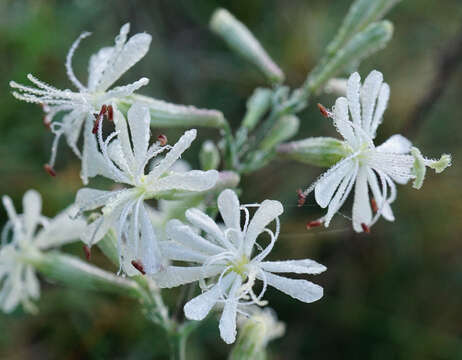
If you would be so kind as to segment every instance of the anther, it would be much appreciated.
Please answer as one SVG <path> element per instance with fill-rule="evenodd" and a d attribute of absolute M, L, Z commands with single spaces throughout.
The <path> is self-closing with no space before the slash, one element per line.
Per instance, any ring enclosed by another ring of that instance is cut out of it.
<path fill-rule="evenodd" d="M 361 223 L 362 230 L 366 233 L 370 233 L 370 229 L 365 223 Z"/>
<path fill-rule="evenodd" d="M 54 177 L 56 176 L 56 172 L 54 170 L 49 164 L 46 164 L 43 166 L 45 171 L 51 176 Z"/>
<path fill-rule="evenodd" d="M 145 275 L 146 273 L 142 264 L 140 260 L 132 260 L 131 262 L 132 266 L 138 270 L 141 274 Z"/>
<path fill-rule="evenodd" d="M 91 256 L 91 248 L 86 245 L 83 245 L 83 249 L 85 256 L 88 262 L 89 260 L 90 262 Z"/>
<path fill-rule="evenodd" d="M 328 118 L 330 114 L 329 112 L 322 104 L 318 103 L 317 106 L 323 116 L 327 118 L 327 116 Z"/>
<path fill-rule="evenodd" d="M 167 135 L 161 134 L 157 137 L 157 139 L 161 146 L 165 146 L 167 144 L 168 140 L 166 136 Z"/>
<path fill-rule="evenodd" d="M 378 212 L 378 208 L 377 203 L 375 199 L 376 198 L 371 198 L 370 203 L 371 201 L 371 205 L 373 212 L 376 212 L 374 213 Z"/>
<path fill-rule="evenodd" d="M 299 189 L 297 190 L 298 202 L 298 207 L 302 207 L 305 203 L 306 199 L 306 195 L 303 193 L 301 189 Z"/>
<path fill-rule="evenodd" d="M 112 105 L 108 105 L 107 108 L 107 112 L 108 120 L 112 122 L 113 120 L 113 109 Z"/>
<path fill-rule="evenodd" d="M 49 130 L 51 130 L 51 121 L 48 120 L 48 116 L 45 115 L 43 118 L 43 125 Z"/>
<path fill-rule="evenodd" d="M 318 220 L 314 221 L 311 221 L 306 223 L 306 229 L 309 230 L 313 228 L 318 227 L 322 225 L 322 222 Z"/>
<path fill-rule="evenodd" d="M 107 106 L 106 105 L 102 105 L 101 109 L 95 120 L 93 130 L 92 128 L 92 133 L 95 134 L 97 133 L 102 117 L 106 114 L 107 110 Z"/>

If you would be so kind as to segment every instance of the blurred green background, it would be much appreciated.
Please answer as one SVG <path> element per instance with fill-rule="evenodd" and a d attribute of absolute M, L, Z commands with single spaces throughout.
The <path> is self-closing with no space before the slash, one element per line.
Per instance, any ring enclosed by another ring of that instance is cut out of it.
<path fill-rule="evenodd" d="M 393 208 L 397 219 L 394 224 L 381 220 L 369 235 L 353 235 L 347 220 L 338 215 L 330 228 L 305 231 L 304 223 L 321 215 L 318 206 L 296 207 L 295 190 L 310 184 L 323 170 L 294 163 L 276 162 L 264 169 L 243 179 L 243 203 L 271 198 L 281 200 L 287 208 L 282 220 L 282 232 L 273 258 L 312 258 L 328 266 L 327 272 L 312 279 L 325 287 L 325 298 L 313 304 L 303 304 L 270 289 L 265 296 L 287 326 L 286 335 L 269 346 L 273 359 L 462 359 L 462 208 L 461 171 L 462 125 L 461 119 L 462 73 L 462 67 L 444 85 L 445 93 L 419 121 L 411 140 L 430 157 L 449 151 L 454 157 L 453 166 L 439 177 L 429 172 L 423 188 L 419 191 L 401 185 Z M 250 27 L 287 75 L 289 85 L 298 86 L 319 58 L 346 13 L 351 0 L 122 1 L 92 1 L 0 0 L 0 194 L 10 194 L 18 206 L 24 190 L 35 188 L 44 195 L 44 214 L 51 216 L 71 202 L 80 185 L 79 162 L 63 142 L 60 147 L 56 178 L 50 178 L 41 167 L 48 160 L 52 137 L 43 127 L 39 106 L 19 102 L 10 95 L 8 80 L 25 82 L 28 71 L 59 88 L 72 87 L 65 75 L 64 62 L 68 48 L 83 30 L 93 31 L 93 35 L 82 43 L 74 59 L 76 75 L 84 81 L 88 57 L 100 47 L 111 45 L 121 25 L 129 20 L 133 32 L 146 31 L 154 36 L 150 51 L 121 81 L 147 76 L 152 80 L 141 92 L 168 101 L 222 110 L 235 129 L 244 113 L 246 99 L 256 86 L 265 85 L 261 75 L 229 51 L 223 43 L 207 30 L 208 19 L 215 7 L 224 6 Z M 31 316 L 19 310 L 8 316 L 0 315 L 0 359 L 166 359 L 166 340 L 159 330 L 144 320 L 135 303 L 121 297 L 79 292 L 44 283 L 37 316 Z M 416 106 L 432 85 L 440 54 L 462 30 L 462 2 L 458 0 L 404 0 L 386 17 L 395 23 L 394 37 L 387 48 L 364 62 L 359 69 L 363 77 L 374 68 L 382 71 L 392 90 L 391 103 L 379 132 L 378 142 L 404 129 Z M 230 350 L 219 338 L 215 319 L 211 316 L 188 341 L 188 359 L 223 359 Z M 311 106 L 301 113 L 301 132 L 297 137 L 336 135 L 333 127 Z M 207 138 L 219 139 L 214 130 L 202 130 L 187 158 L 196 168 L 199 144 Z M 318 101 L 331 106 L 336 98 L 324 95 Z M 80 245 L 74 244 L 67 249 L 82 257 Z M 110 268 L 100 254 L 94 262 Z M 176 139 L 180 131 L 166 131 L 169 138 Z M 173 304 L 175 292 L 168 292 L 169 301 Z M 2 209 L 0 219 L 3 225 L 6 216 Z"/>

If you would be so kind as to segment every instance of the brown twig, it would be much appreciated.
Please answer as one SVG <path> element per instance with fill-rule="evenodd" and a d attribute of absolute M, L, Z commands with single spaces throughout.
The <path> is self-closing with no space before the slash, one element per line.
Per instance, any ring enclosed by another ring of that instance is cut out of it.
<path fill-rule="evenodd" d="M 462 63 L 462 28 L 454 39 L 453 39 L 443 48 L 438 57 L 436 63 L 436 73 L 430 89 L 418 103 L 408 120 L 403 127 L 403 133 L 407 136 L 415 136 L 423 122 L 423 120 L 444 93 L 448 86 L 453 75 Z"/>

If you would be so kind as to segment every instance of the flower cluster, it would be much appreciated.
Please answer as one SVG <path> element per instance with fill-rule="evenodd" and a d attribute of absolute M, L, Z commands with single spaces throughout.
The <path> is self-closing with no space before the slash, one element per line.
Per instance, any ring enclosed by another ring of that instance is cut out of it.
<path fill-rule="evenodd" d="M 90 224 L 80 237 L 89 247 L 100 240 L 111 227 L 117 230 L 120 264 L 125 273 L 132 274 L 137 271 L 132 264 L 142 264 L 143 272 L 150 274 L 157 272 L 166 264 L 160 253 L 157 239 L 143 201 L 172 193 L 187 192 L 199 192 L 211 189 L 218 180 L 218 173 L 214 170 L 206 171 L 192 170 L 184 172 L 174 172 L 170 169 L 196 137 L 196 130 L 188 130 L 173 147 L 157 141 L 150 145 L 150 115 L 148 109 L 137 102 L 128 110 L 127 119 L 115 107 L 113 117 L 115 131 L 103 140 L 102 127 L 102 120 L 98 127 L 97 136 L 103 159 L 100 170 L 103 175 L 117 183 L 129 186 L 129 188 L 111 191 L 107 191 L 85 188 L 78 191 L 76 201 L 81 211 L 89 211 L 101 208 L 102 215 Z M 151 160 L 166 151 L 165 157 L 155 163 L 146 174 L 146 170 Z"/>
<path fill-rule="evenodd" d="M 82 167 L 81 176 L 84 183 L 88 183 L 88 178 L 99 175 L 99 166 L 102 159 L 98 156 L 96 142 L 92 133 L 94 116 L 101 116 L 100 110 L 103 105 L 125 98 L 149 82 L 148 78 L 142 78 L 133 83 L 108 90 L 124 73 L 146 55 L 151 42 L 151 35 L 140 33 L 133 36 L 127 41 L 127 37 L 130 27 L 128 23 L 121 27 L 119 35 L 115 39 L 115 46 L 102 48 L 90 58 L 88 69 L 89 74 L 86 87 L 75 76 L 72 66 L 72 58 L 82 39 L 88 37 L 91 33 L 83 32 L 73 44 L 68 52 L 65 65 L 68 77 L 79 92 L 74 92 L 68 89 L 60 90 L 39 80 L 31 74 L 28 74 L 28 78 L 36 87 L 27 86 L 11 81 L 10 86 L 16 90 L 12 95 L 21 100 L 41 104 L 45 112 L 44 123 L 51 129 L 55 136 L 50 162 L 44 167 L 54 175 L 53 167 L 55 162 L 59 138 L 64 135 L 70 148 L 82 159 Z M 77 143 L 83 130 L 83 151 L 79 150 Z M 65 114 L 60 121 L 55 120 L 58 114 L 64 112 Z"/>
<path fill-rule="evenodd" d="M 272 286 L 298 300 L 309 303 L 320 299 L 323 295 L 323 288 L 306 280 L 286 278 L 273 273 L 319 274 L 327 269 L 313 260 L 264 261 L 273 248 L 279 234 L 279 217 L 283 211 L 282 203 L 272 200 L 265 200 L 260 204 L 240 205 L 237 195 L 228 188 L 220 194 L 217 201 L 219 210 L 225 226 L 221 228 L 210 217 L 201 211 L 193 208 L 186 211 L 186 217 L 192 226 L 186 225 L 178 220 L 171 220 L 167 225 L 167 234 L 171 241 L 161 243 L 163 254 L 170 260 L 197 264 L 193 266 L 178 266 L 172 265 L 154 276 L 159 286 L 168 288 L 198 281 L 203 293 L 189 301 L 184 308 L 186 317 L 193 320 L 203 320 L 216 304 L 224 305 L 219 327 L 221 336 L 226 343 L 234 343 L 236 335 L 236 317 L 238 312 L 245 312 L 245 307 L 255 304 L 264 306 L 263 296 L 268 285 Z M 263 234 L 269 237 L 268 243 L 264 248 L 259 242 Z M 257 296 L 255 292 L 256 279 L 262 281 L 262 287 Z M 249 208 L 258 208 L 250 221 Z M 243 227 L 241 227 L 241 211 L 245 214 Z M 275 231 L 267 227 L 275 221 Z M 196 230 L 203 231 L 207 236 L 200 236 Z"/>
<path fill-rule="evenodd" d="M 2 231 L 1 236 L 0 259 L 0 308 L 7 313 L 12 311 L 21 303 L 26 310 L 34 311 L 35 307 L 31 301 L 38 298 L 40 294 L 40 286 L 33 266 L 22 261 L 22 257 L 29 252 L 44 251 L 79 239 L 80 233 L 84 230 L 85 222 L 78 219 L 74 220 L 69 217 L 74 210 L 73 205 L 59 214 L 53 220 L 41 215 L 41 195 L 34 190 L 28 190 L 23 197 L 23 214 L 17 214 L 10 197 L 3 196 L 2 201 L 9 218 Z"/>
<path fill-rule="evenodd" d="M 303 199 L 314 190 L 316 202 L 323 208 L 328 208 L 327 214 L 318 220 L 310 223 L 308 226 L 323 224 L 328 227 L 333 217 L 340 209 L 345 202 L 354 186 L 354 197 L 352 213 L 352 221 L 354 230 L 358 232 L 367 231 L 382 215 L 386 220 L 393 221 L 394 217 L 390 205 L 396 198 L 397 189 L 395 183 L 405 184 L 412 179 L 416 179 L 415 158 L 411 153 L 412 145 L 410 141 L 401 135 L 393 135 L 389 139 L 379 146 L 375 146 L 373 141 L 376 136 L 376 130 L 381 123 L 386 109 L 390 94 L 389 86 L 383 82 L 383 74 L 374 70 L 367 77 L 361 86 L 359 73 L 355 73 L 350 76 L 347 83 L 347 97 L 338 98 L 332 111 L 327 110 L 321 106 L 321 110 L 325 116 L 332 118 L 337 131 L 341 134 L 345 141 L 345 145 L 349 154 L 326 172 L 302 194 Z M 436 168 L 440 172 L 451 163 L 449 155 L 445 155 L 442 159 L 443 165 L 438 161 L 422 158 L 420 163 L 423 167 L 428 166 Z"/>

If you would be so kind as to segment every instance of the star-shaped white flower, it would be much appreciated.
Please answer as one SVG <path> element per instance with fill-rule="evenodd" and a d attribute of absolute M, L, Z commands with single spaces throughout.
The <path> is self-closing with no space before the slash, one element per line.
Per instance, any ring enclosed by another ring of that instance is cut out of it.
<path fill-rule="evenodd" d="M 16 98 L 29 102 L 42 104 L 46 115 L 44 119 L 45 124 L 50 127 L 55 136 L 52 148 L 51 158 L 47 167 L 52 174 L 56 157 L 58 142 L 61 135 L 65 136 L 68 144 L 72 149 L 82 160 L 82 167 L 81 176 L 84 183 L 88 183 L 88 178 L 99 174 L 98 170 L 100 159 L 97 155 L 95 138 L 92 134 L 94 115 L 99 113 L 103 105 L 128 96 L 149 82 L 148 78 L 143 78 L 133 83 L 108 90 L 122 75 L 142 58 L 148 51 L 151 41 L 151 35 L 139 32 L 126 41 L 130 26 L 128 23 L 121 27 L 119 35 L 115 39 L 115 46 L 101 48 L 97 53 L 91 56 L 88 69 L 89 75 L 86 87 L 76 77 L 72 68 L 72 58 L 81 40 L 89 36 L 88 32 L 83 33 L 72 45 L 67 55 L 66 62 L 66 70 L 69 78 L 79 92 L 74 92 L 68 89 L 60 90 L 37 79 L 32 74 L 28 74 L 28 78 L 36 87 L 27 86 L 11 81 L 10 86 L 18 91 L 12 92 Z M 83 127 L 83 148 L 81 152 L 77 145 Z M 61 120 L 55 120 L 56 114 L 65 112 Z"/>
<path fill-rule="evenodd" d="M 104 161 L 100 171 L 115 182 L 128 185 L 127 189 L 108 191 L 84 188 L 77 192 L 76 202 L 82 212 L 102 208 L 102 216 L 91 223 L 81 237 L 89 247 L 99 241 L 112 226 L 116 229 L 118 237 L 120 262 L 123 270 L 129 275 L 137 273 L 131 262 L 142 263 L 143 271 L 149 274 L 159 271 L 165 264 L 158 247 L 156 236 L 144 204 L 145 199 L 157 198 L 161 195 L 205 191 L 213 187 L 218 179 L 218 172 L 214 170 L 206 171 L 193 170 L 184 172 L 172 172 L 172 167 L 196 137 L 196 129 L 187 131 L 173 147 L 160 145 L 159 141 L 149 145 L 150 135 L 150 114 L 148 109 L 137 102 L 128 111 L 128 124 L 121 112 L 115 108 L 114 113 L 115 131 L 103 140 L 102 123 L 98 128 L 97 137 Z M 145 174 L 151 160 L 168 149 L 168 153 Z"/>
<path fill-rule="evenodd" d="M 38 299 L 40 293 L 40 286 L 33 267 L 23 262 L 21 256 L 30 251 L 38 251 L 45 250 L 78 240 L 86 225 L 83 220 L 71 220 L 70 215 L 75 208 L 71 206 L 51 220 L 41 214 L 41 198 L 39 193 L 33 190 L 28 190 L 23 197 L 23 214 L 18 215 L 15 210 L 11 198 L 3 196 L 3 204 L 10 220 L 5 224 L 1 234 L 0 261 L 0 306 L 1 310 L 8 313 L 14 310 L 21 303 L 26 309 L 33 312 L 35 308 L 31 300 Z"/>
<path fill-rule="evenodd" d="M 354 199 L 352 213 L 352 219 L 354 230 L 358 232 L 367 231 L 381 216 L 390 221 L 395 220 L 390 205 L 395 199 L 397 190 L 395 183 L 405 184 L 411 179 L 416 179 L 416 173 L 414 168 L 415 158 L 411 153 L 412 146 L 410 141 L 401 135 L 394 135 L 382 144 L 376 147 L 373 141 L 376 135 L 376 131 L 381 122 L 388 103 L 390 92 L 389 86 L 383 82 L 383 77 L 381 73 L 375 70 L 370 73 L 361 86 L 359 73 L 354 73 L 349 77 L 347 85 L 347 97 L 341 97 L 337 99 L 332 112 L 325 111 L 327 116 L 331 117 L 338 131 L 345 140 L 345 145 L 349 148 L 350 154 L 331 168 L 304 192 L 304 197 L 314 190 L 317 203 L 324 208 L 328 208 L 326 215 L 317 221 L 311 223 L 316 225 L 323 223 L 327 227 L 335 213 L 341 208 L 354 186 Z M 434 167 L 437 161 L 426 159 L 421 162 L 422 166 Z M 450 157 L 446 155 L 445 161 L 447 167 L 450 163 Z"/>
<path fill-rule="evenodd" d="M 290 273 L 319 274 L 327 269 L 323 266 L 310 259 L 283 261 L 264 261 L 272 249 L 279 234 L 279 217 L 283 211 L 282 205 L 279 201 L 266 200 L 260 204 L 241 205 L 235 193 L 228 188 L 222 192 L 218 198 L 218 207 L 226 227 L 222 230 L 211 218 L 201 211 L 193 208 L 186 211 L 186 217 L 195 228 L 206 233 L 205 237 L 198 235 L 194 229 L 178 220 L 171 220 L 167 225 L 166 231 L 171 241 L 161 242 L 161 249 L 164 255 L 173 261 L 190 262 L 197 264 L 196 266 L 171 266 L 153 276 L 160 287 L 173 287 L 198 281 L 204 293 L 189 301 L 184 308 L 186 318 L 194 320 L 203 320 L 216 304 L 224 304 L 219 326 L 221 336 L 226 343 L 234 343 L 236 335 L 236 316 L 243 306 L 255 304 L 262 305 L 266 303 L 262 299 L 268 284 L 297 299 L 308 303 L 320 299 L 323 295 L 323 288 L 306 280 L 282 277 L 273 273 Z M 269 242 L 264 249 L 256 240 L 263 234 L 269 237 Z M 257 279 L 262 281 L 263 285 L 261 292 L 257 296 L 253 289 Z M 249 210 L 252 206 L 258 208 L 249 222 Z M 243 229 L 241 226 L 241 210 L 246 214 Z M 270 230 L 267 226 L 274 221 L 276 225 L 275 231 Z M 205 279 L 210 279 L 208 285 Z"/>

